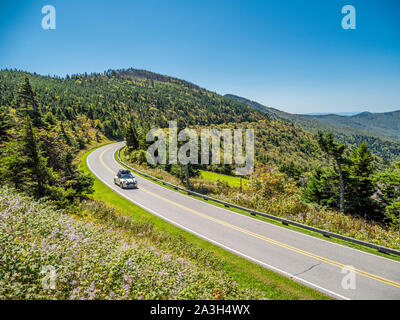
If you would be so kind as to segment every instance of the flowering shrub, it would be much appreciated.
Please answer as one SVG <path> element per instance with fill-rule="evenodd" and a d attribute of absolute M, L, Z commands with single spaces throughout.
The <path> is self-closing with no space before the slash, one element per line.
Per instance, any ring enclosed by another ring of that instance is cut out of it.
<path fill-rule="evenodd" d="M 82 203 L 74 210 L 79 212 L 79 216 L 68 214 L 64 211 L 56 210 L 48 203 L 35 201 L 3 187 L 0 191 L 0 299 L 256 299 L 263 298 L 260 292 L 240 288 L 232 279 L 215 266 L 216 262 L 200 249 L 179 250 L 179 244 L 172 244 L 176 249 L 170 249 L 165 236 L 156 233 L 149 224 L 140 224 L 125 218 L 117 218 L 117 214 L 99 203 L 94 202 Z M 54 283 L 48 282 L 50 276 Z M 47 271 L 54 270 L 54 274 Z"/>

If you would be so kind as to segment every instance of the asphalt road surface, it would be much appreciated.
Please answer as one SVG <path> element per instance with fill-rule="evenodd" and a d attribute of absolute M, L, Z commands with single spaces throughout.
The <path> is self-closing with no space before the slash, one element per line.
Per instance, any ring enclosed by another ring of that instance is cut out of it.
<path fill-rule="evenodd" d="M 300 233 L 283 227 L 258 220 L 248 216 L 230 211 L 165 188 L 137 175 L 139 189 L 124 190 L 114 184 L 113 179 L 117 171 L 123 167 L 114 159 L 114 154 L 124 143 L 115 143 L 100 148 L 92 152 L 87 159 L 88 167 L 99 179 L 113 190 L 151 213 L 175 225 L 219 246 L 322 292 L 338 299 L 400 299 L 400 262 L 354 249 Z"/>

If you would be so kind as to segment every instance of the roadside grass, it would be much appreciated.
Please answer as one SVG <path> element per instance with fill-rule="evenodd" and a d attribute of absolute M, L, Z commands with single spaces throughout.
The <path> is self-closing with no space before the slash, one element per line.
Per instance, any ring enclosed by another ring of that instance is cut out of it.
<path fill-rule="evenodd" d="M 178 192 L 196 199 L 225 209 L 231 211 L 242 214 L 261 221 L 269 223 L 288 229 L 312 236 L 321 239 L 358 250 L 390 259 L 400 262 L 400 256 L 392 254 L 380 252 L 377 250 L 370 248 L 357 244 L 340 239 L 322 236 L 320 233 L 315 232 L 291 225 L 287 226 L 275 220 L 271 219 L 261 216 L 254 216 L 247 212 L 242 210 L 230 207 L 226 207 L 218 202 L 209 201 L 205 200 L 201 197 L 196 196 L 192 194 L 188 195 L 184 192 L 165 185 L 160 182 L 155 181 L 147 177 L 140 175 L 142 177 L 148 180 L 158 184 L 173 191 Z M 123 148 L 120 153 L 121 158 L 126 162 L 124 155 L 125 148 Z M 119 161 L 116 152 L 115 157 L 116 161 L 122 165 Z M 223 175 L 219 174 L 215 173 L 217 175 Z M 245 186 L 245 183 L 242 184 Z"/>
<path fill-rule="evenodd" d="M 240 177 L 232 176 L 213 172 L 204 170 L 200 170 L 200 177 L 206 179 L 213 181 L 221 180 L 228 183 L 230 186 L 235 187 L 240 187 Z M 246 179 L 242 179 L 242 186 L 245 187 L 245 185 L 248 180 Z"/>
<path fill-rule="evenodd" d="M 85 172 L 91 174 L 94 178 L 94 188 L 95 192 L 90 198 L 102 201 L 108 206 L 114 208 L 118 213 L 128 216 L 134 216 L 135 220 L 145 222 L 149 222 L 153 224 L 155 230 L 166 233 L 172 237 L 181 237 L 216 256 L 224 261 L 222 270 L 232 277 L 242 288 L 257 289 L 264 293 L 266 299 L 279 300 L 327 300 L 332 298 L 322 293 L 270 270 L 219 247 L 188 232 L 183 230 L 144 210 L 113 191 L 93 175 L 88 168 L 86 162 L 87 156 L 94 150 L 102 146 L 89 150 L 81 156 L 80 169 Z"/>

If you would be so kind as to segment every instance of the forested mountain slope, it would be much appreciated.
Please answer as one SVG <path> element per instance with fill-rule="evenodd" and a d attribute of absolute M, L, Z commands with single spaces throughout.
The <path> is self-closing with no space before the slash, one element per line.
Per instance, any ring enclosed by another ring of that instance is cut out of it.
<path fill-rule="evenodd" d="M 385 113 L 362 113 L 354 116 L 348 117 L 336 115 L 323 115 L 313 116 L 287 113 L 235 95 L 227 94 L 226 97 L 246 104 L 276 119 L 280 119 L 294 124 L 312 132 L 316 132 L 317 130 L 332 131 L 339 140 L 353 147 L 358 145 L 365 140 L 374 154 L 390 161 L 398 160 L 400 156 L 400 111 Z"/>
<path fill-rule="evenodd" d="M 28 76 L 36 95 L 40 108 L 40 112 L 51 112 L 60 120 L 73 120 L 80 114 L 91 120 L 97 120 L 99 129 L 108 137 L 122 138 L 124 125 L 129 121 L 136 121 L 145 122 L 153 126 L 167 127 L 169 120 L 180 119 L 187 124 L 201 124 L 205 125 L 232 122 L 254 121 L 266 119 L 266 115 L 245 105 L 188 83 L 184 81 L 143 71 L 108 71 L 103 74 L 79 75 L 68 76 L 64 79 L 22 72 L 3 70 L 0 74 L 0 106 L 12 106 L 19 84 Z"/>

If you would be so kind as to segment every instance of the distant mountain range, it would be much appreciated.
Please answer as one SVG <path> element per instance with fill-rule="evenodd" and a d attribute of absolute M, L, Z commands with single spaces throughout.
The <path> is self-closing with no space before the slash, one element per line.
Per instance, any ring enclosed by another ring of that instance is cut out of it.
<path fill-rule="evenodd" d="M 258 110 L 266 113 L 273 117 L 279 118 L 285 120 L 296 123 L 308 128 L 326 129 L 343 128 L 354 130 L 359 133 L 366 134 L 373 136 L 382 136 L 393 139 L 400 139 L 400 110 L 391 112 L 379 113 L 362 112 L 354 114 L 346 113 L 341 115 L 337 114 L 293 114 L 281 111 L 277 109 L 265 106 L 259 103 L 231 94 L 224 95 L 225 96 L 246 104 Z"/>
<path fill-rule="evenodd" d="M 377 113 L 364 112 L 349 116 L 338 115 L 334 114 L 308 115 L 292 114 L 270 107 L 265 106 L 257 102 L 235 95 L 227 94 L 226 97 L 246 104 L 256 109 L 269 115 L 270 117 L 290 122 L 315 133 L 317 130 L 332 131 L 339 140 L 354 146 L 365 140 L 375 152 L 377 154 L 386 159 L 398 159 L 400 156 L 398 149 L 400 144 L 400 110 L 391 112 Z"/>
<path fill-rule="evenodd" d="M 400 110 L 391 112 L 377 113 L 364 112 L 350 116 L 344 116 L 332 114 L 324 115 L 301 115 L 304 117 L 328 124 L 338 127 L 343 127 L 367 131 L 383 135 L 384 136 L 395 139 L 400 139 Z"/>
<path fill-rule="evenodd" d="M 315 113 L 301 114 L 299 115 L 314 116 L 326 115 L 333 114 L 343 116 L 351 116 L 356 115 L 362 113 L 360 112 L 340 112 L 336 113 L 327 112 L 323 113 Z"/>

